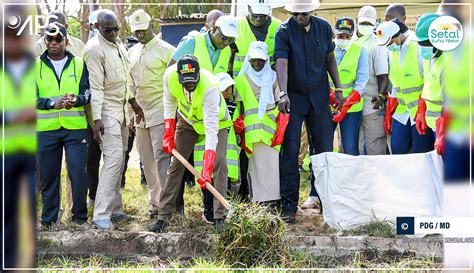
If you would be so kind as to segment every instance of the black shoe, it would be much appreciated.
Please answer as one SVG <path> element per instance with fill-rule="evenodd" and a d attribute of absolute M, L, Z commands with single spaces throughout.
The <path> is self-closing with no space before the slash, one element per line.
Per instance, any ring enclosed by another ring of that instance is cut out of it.
<path fill-rule="evenodd" d="M 73 223 L 80 226 L 86 223 L 87 223 L 87 218 L 85 219 L 81 218 L 77 218 L 73 217 L 71 221 Z"/>
<path fill-rule="evenodd" d="M 214 221 L 214 216 L 213 216 L 214 214 L 212 208 L 211 210 L 205 209 L 204 209 L 202 217 L 205 222 L 209 224 L 214 224 L 215 220 Z"/>
<path fill-rule="evenodd" d="M 295 219 L 296 212 L 290 211 L 282 211 L 281 216 L 282 220 L 286 223 L 289 224 L 295 224 L 296 222 L 296 217 Z"/>
<path fill-rule="evenodd" d="M 214 219 L 214 227 L 217 233 L 221 233 L 223 229 L 225 223 L 224 219 Z"/>
<path fill-rule="evenodd" d="M 158 220 L 156 223 L 149 226 L 148 229 L 150 232 L 154 232 L 159 233 L 163 232 L 164 229 L 169 225 L 167 221 L 163 220 Z"/>

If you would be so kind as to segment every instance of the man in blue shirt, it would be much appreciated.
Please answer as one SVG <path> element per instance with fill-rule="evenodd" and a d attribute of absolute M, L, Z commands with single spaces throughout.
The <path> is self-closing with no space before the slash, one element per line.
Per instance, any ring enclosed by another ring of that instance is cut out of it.
<path fill-rule="evenodd" d="M 355 25 L 353 19 L 346 17 L 342 17 L 336 21 L 335 29 L 336 35 L 336 47 L 335 51 L 339 72 L 341 84 L 344 89 L 343 97 L 347 97 L 345 105 L 342 109 L 341 113 L 334 116 L 334 129 L 340 123 L 341 136 L 344 153 L 356 156 L 359 155 L 359 135 L 362 119 L 363 102 L 361 99 L 367 83 L 369 79 L 369 75 L 368 54 L 366 49 L 357 44 L 352 42 L 352 37 L 354 33 Z"/>
<path fill-rule="evenodd" d="M 328 72 L 335 84 L 335 103 L 339 110 L 342 106 L 342 92 L 337 69 L 337 64 L 334 52 L 333 34 L 330 24 L 321 18 L 311 15 L 311 12 L 318 8 L 319 4 L 310 3 L 306 0 L 294 0 L 284 8 L 294 15 L 282 24 L 276 35 L 275 42 L 275 50 L 276 70 L 280 91 L 279 110 L 284 113 L 290 113 L 290 118 L 282 148 L 282 154 L 280 191 L 282 200 L 282 217 L 288 223 L 295 223 L 295 216 L 298 203 L 300 178 L 298 164 L 298 155 L 301 142 L 301 124 L 305 120 L 312 140 L 315 147 L 316 153 L 329 152 L 333 150 L 333 125 L 331 113 L 329 106 L 329 89 Z M 293 107 L 290 108 L 290 100 Z"/>

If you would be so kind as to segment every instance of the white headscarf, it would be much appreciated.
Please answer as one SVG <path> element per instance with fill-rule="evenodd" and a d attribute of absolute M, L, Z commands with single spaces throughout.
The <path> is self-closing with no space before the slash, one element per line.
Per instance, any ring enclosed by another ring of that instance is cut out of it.
<path fill-rule="evenodd" d="M 268 48 L 267 44 L 263 42 L 259 41 L 255 41 L 250 44 L 249 49 L 244 61 L 242 68 L 238 75 L 245 74 L 261 89 L 260 94 L 258 110 L 258 117 L 262 120 L 266 112 L 267 106 L 275 103 L 273 92 L 273 85 L 276 79 L 276 74 L 271 68 L 269 63 Z M 266 60 L 265 65 L 261 71 L 255 71 L 250 64 L 249 59 L 262 59 Z"/>

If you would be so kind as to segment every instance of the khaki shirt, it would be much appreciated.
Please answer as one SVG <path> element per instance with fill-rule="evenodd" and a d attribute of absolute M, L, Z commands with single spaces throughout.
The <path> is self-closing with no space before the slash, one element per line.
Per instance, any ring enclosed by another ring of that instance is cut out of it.
<path fill-rule="evenodd" d="M 66 48 L 69 51 L 75 56 L 81 57 L 84 49 L 85 45 L 82 41 L 70 35 L 68 35 L 68 44 Z M 44 38 L 43 36 L 36 41 L 34 48 L 34 52 L 36 56 L 40 56 L 42 54 L 47 50 L 46 45 Z"/>
<path fill-rule="evenodd" d="M 143 109 L 145 117 L 145 121 L 135 125 L 141 128 L 148 128 L 152 126 L 158 125 L 163 123 L 163 76 L 167 67 L 167 64 L 176 48 L 156 36 L 146 44 L 137 43 L 128 51 L 131 69 L 131 86 L 132 90 L 136 95 L 136 99 Z"/>
<path fill-rule="evenodd" d="M 125 48 L 118 38 L 115 44 L 109 42 L 100 33 L 88 41 L 84 50 L 83 57 L 89 71 L 90 81 L 92 117 L 94 121 L 101 119 L 104 115 L 117 119 L 120 123 L 125 119 L 127 125 L 129 122 L 129 115 L 127 103 L 130 99 L 134 98 L 129 86 L 130 82 L 129 75 L 129 64 Z"/>

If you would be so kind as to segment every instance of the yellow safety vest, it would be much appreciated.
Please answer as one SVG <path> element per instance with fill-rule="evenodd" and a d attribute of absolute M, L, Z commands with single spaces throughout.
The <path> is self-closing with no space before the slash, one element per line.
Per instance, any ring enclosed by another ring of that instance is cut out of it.
<path fill-rule="evenodd" d="M 251 29 L 247 19 L 244 15 L 243 17 L 239 18 L 238 25 L 238 31 L 239 37 L 235 41 L 239 51 L 236 55 L 234 61 L 233 70 L 233 74 L 235 78 L 237 76 L 242 66 L 246 56 L 248 52 L 249 45 L 253 42 L 257 40 Z M 281 22 L 279 19 L 272 17 L 270 25 L 269 25 L 265 42 L 268 46 L 268 55 L 270 59 L 270 64 L 273 65 L 274 63 L 274 49 L 276 32 L 281 24 Z"/>
<path fill-rule="evenodd" d="M 8 72 L 4 70 L 4 83 L 0 77 L 0 82 L 4 87 L 4 93 L 2 97 L 0 97 L 0 103 L 4 104 L 4 115 L 19 113 L 18 112 L 28 108 L 34 109 L 36 105 L 36 89 L 34 65 L 32 65 L 19 82 L 19 86 L 15 85 Z M 2 134 L 0 137 L 4 146 L 3 151 L 5 155 L 23 152 L 35 155 L 37 146 L 36 135 L 36 124 L 7 124 L 4 125 L 4 139 Z M 2 102 L 3 98 L 6 99 Z"/>
<path fill-rule="evenodd" d="M 59 85 L 56 76 L 55 71 L 43 62 L 39 56 L 36 63 L 36 79 L 38 90 L 38 96 L 42 98 L 49 98 L 53 100 L 68 93 L 79 94 L 79 86 L 84 66 L 83 60 L 79 57 L 75 56 L 70 62 L 68 66 L 63 69 Z M 79 129 L 87 129 L 87 123 L 85 115 L 84 106 L 74 107 L 69 110 L 63 109 L 59 110 L 55 109 L 45 110 L 37 110 L 37 132 L 47 131 L 56 130 L 62 127 L 72 130 Z"/>
<path fill-rule="evenodd" d="M 197 34 L 193 37 L 195 38 L 195 42 L 194 55 L 198 58 L 200 68 L 203 68 L 215 74 L 222 72 L 226 73 L 227 72 L 231 54 L 231 50 L 228 46 L 221 50 L 218 61 L 214 67 L 212 64 L 211 59 L 208 52 L 208 47 L 205 36 L 207 34 Z"/>
<path fill-rule="evenodd" d="M 353 90 L 357 74 L 358 63 L 362 48 L 361 46 L 355 43 L 351 43 L 348 48 L 342 60 L 338 66 L 339 77 L 341 84 L 341 88 L 343 88 L 343 96 L 348 97 Z M 351 107 L 347 112 L 357 112 L 362 111 L 363 107 L 363 99 L 361 98 L 359 102 Z M 329 77 L 330 81 L 329 82 L 331 87 L 334 88 L 334 84 L 332 81 L 331 77 Z M 362 91 L 361 89 L 357 91 Z"/>
<path fill-rule="evenodd" d="M 279 112 L 277 107 L 272 110 L 268 110 L 261 120 L 258 116 L 258 101 L 245 75 L 240 75 L 235 79 L 235 83 L 236 90 L 242 99 L 244 110 L 245 138 L 245 142 L 250 151 L 253 151 L 253 143 L 263 142 L 265 145 L 271 146 L 273 138 L 277 128 L 276 118 Z M 280 145 L 274 147 L 278 152 L 280 149 Z M 249 158 L 253 155 L 247 154 Z"/>
<path fill-rule="evenodd" d="M 391 56 L 390 69 L 389 77 L 393 87 L 396 91 L 396 97 L 399 103 L 395 112 L 397 114 L 404 114 L 408 110 L 411 117 L 414 118 L 418 108 L 418 100 L 424 85 L 423 74 L 422 76 L 419 70 L 418 61 L 419 48 L 418 43 L 408 40 L 407 52 L 401 65 L 399 61 L 400 57 L 400 52 L 390 52 Z"/>
<path fill-rule="evenodd" d="M 426 112 L 426 122 L 428 126 L 432 129 L 436 129 L 436 121 L 441 115 L 442 108 L 443 104 L 443 91 L 441 85 L 440 79 L 443 72 L 443 64 L 444 54 L 442 54 L 435 62 L 433 66 L 430 69 L 430 62 L 425 62 L 424 71 L 424 77 L 425 81 L 423 89 L 421 96 L 426 102 L 427 109 Z"/>
<path fill-rule="evenodd" d="M 459 48 L 448 52 L 444 52 L 443 55 L 445 54 L 443 66 L 448 69 L 444 69 L 444 81 L 446 96 L 447 107 L 451 115 L 451 118 L 448 129 L 450 133 L 464 133 L 464 135 L 469 136 L 470 132 L 470 89 L 469 84 L 470 80 L 469 75 L 472 75 L 472 71 L 470 74 L 469 53 L 469 40 L 463 44 L 463 48 Z"/>

